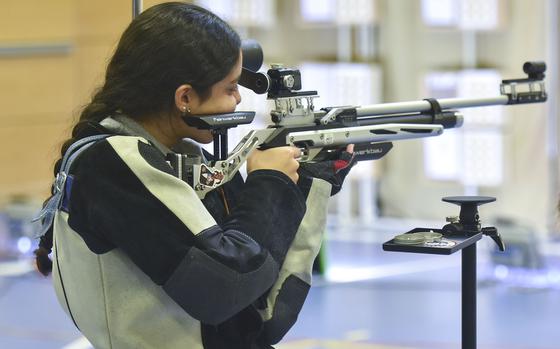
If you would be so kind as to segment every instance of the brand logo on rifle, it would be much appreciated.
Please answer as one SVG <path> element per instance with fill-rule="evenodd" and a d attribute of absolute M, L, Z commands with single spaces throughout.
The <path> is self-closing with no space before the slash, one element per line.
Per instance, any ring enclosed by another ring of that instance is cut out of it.
<path fill-rule="evenodd" d="M 353 152 L 357 154 L 358 155 L 365 155 L 374 154 L 378 154 L 383 152 L 383 149 L 381 148 L 368 148 L 366 149 L 359 150 Z"/>
<path fill-rule="evenodd" d="M 214 116 L 213 121 L 217 123 L 223 122 L 236 121 L 243 121 L 247 119 L 247 117 L 243 116 L 237 116 L 233 115 L 235 116 L 225 117 L 220 117 L 222 118 L 215 117 Z"/>

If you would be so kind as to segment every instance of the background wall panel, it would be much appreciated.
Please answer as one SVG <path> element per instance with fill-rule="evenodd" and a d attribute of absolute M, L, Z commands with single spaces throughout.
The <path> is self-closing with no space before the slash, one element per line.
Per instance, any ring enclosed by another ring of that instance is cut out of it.
<path fill-rule="evenodd" d="M 55 0 L 51 1 L 35 0 L 2 0 L 0 14 L 0 43 L 9 42 L 19 42 L 26 41 L 30 42 L 45 41 L 63 41 L 72 37 L 74 33 L 75 11 L 74 1 L 70 0 Z"/>
<path fill-rule="evenodd" d="M 6 202 L 16 196 L 28 196 L 42 199 L 47 196 L 52 176 L 52 167 L 58 156 L 59 147 L 65 136 L 65 132 L 68 128 L 68 124 L 63 121 L 46 125 L 0 127 L 0 139 L 2 139 L 3 148 L 0 152 L 0 162 L 2 166 L 0 173 L 0 202 Z"/>
<path fill-rule="evenodd" d="M 106 66 L 123 31 L 132 19 L 131 1 L 99 0 L 95 1 L 81 0 L 26 1 L 14 0 L 2 0 L 0 14 L 0 136 L 3 145 L 0 149 L 0 162 L 2 166 L 0 173 L 0 204 L 9 201 L 14 195 L 45 198 L 52 178 L 52 166 L 58 157 L 61 143 L 67 138 L 83 106 L 90 101 L 92 93 L 103 83 Z M 145 9 L 163 1 L 144 1 Z"/>
<path fill-rule="evenodd" d="M 73 59 L 70 55 L 63 56 L 40 56 L 5 58 L 0 60 L 0 104 L 2 108 L 0 115 L 0 127 L 17 125 L 44 124 L 66 119 L 73 103 Z"/>
<path fill-rule="evenodd" d="M 131 20 L 131 1 L 122 1 L 100 0 L 93 1 L 83 0 L 78 0 L 73 3 L 76 10 L 76 16 L 77 24 L 75 33 L 78 38 L 83 39 L 89 38 L 90 40 L 97 39 L 100 41 L 113 40 L 117 40 L 122 32 Z"/>
<path fill-rule="evenodd" d="M 65 129 L 69 123 L 74 97 L 74 60 L 72 51 L 76 25 L 76 9 L 73 0 L 37 1 L 2 0 L 0 16 L 0 137 L 2 144 L 0 151 L 0 162 L 2 166 L 0 173 L 0 204 L 8 201 L 15 196 L 28 196 L 42 198 L 47 194 L 52 175 L 52 166 L 56 158 L 58 146 L 63 139 Z"/>

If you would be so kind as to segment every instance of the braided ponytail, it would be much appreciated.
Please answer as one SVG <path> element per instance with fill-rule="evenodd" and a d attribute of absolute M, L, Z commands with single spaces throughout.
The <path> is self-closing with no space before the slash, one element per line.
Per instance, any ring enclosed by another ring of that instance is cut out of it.
<path fill-rule="evenodd" d="M 92 100 L 83 110 L 78 121 L 72 130 L 70 138 L 63 142 L 60 152 L 61 156 L 56 162 L 54 166 L 54 176 L 56 176 L 60 170 L 62 159 L 69 147 L 78 140 L 82 130 L 88 125 L 92 123 L 98 123 L 116 110 L 112 108 L 102 101 L 103 88 L 95 94 Z M 34 251 L 37 270 L 44 276 L 48 276 L 52 271 L 52 261 L 49 256 L 52 251 L 53 245 L 53 225 L 40 239 L 38 248 Z M 44 206 L 48 200 L 47 198 L 42 206 Z"/>

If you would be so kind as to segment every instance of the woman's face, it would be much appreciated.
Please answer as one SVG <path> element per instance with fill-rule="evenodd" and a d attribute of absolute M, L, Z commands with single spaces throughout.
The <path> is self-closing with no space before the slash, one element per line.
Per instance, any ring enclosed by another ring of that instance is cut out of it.
<path fill-rule="evenodd" d="M 219 114 L 234 112 L 236 107 L 241 101 L 241 97 L 238 88 L 238 82 L 242 69 L 242 55 L 240 50 L 239 59 L 235 65 L 226 77 L 212 86 L 210 96 L 203 101 L 200 97 L 194 90 L 190 90 L 187 94 L 188 98 L 186 102 L 193 118 L 198 115 Z M 200 143 L 209 143 L 213 141 L 213 137 L 210 130 L 202 130 L 191 127 L 182 122 L 182 126 L 177 130 L 183 138 L 190 138 Z"/>

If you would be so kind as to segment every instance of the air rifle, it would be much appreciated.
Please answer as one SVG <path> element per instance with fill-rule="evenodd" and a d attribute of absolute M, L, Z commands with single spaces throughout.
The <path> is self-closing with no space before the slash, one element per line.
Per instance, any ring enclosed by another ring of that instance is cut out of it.
<path fill-rule="evenodd" d="M 294 145 L 302 150 L 301 162 L 316 162 L 334 158 L 349 144 L 354 144 L 354 154 L 358 161 L 379 159 L 389 152 L 393 141 L 429 137 L 441 135 L 444 129 L 462 127 L 463 115 L 455 109 L 499 105 L 509 105 L 546 102 L 547 97 L 544 81 L 546 66 L 545 62 L 526 62 L 522 67 L 528 77 L 502 81 L 499 95 L 495 97 L 432 99 L 394 103 L 386 103 L 364 106 L 346 106 L 332 107 L 315 110 L 313 100 L 318 97 L 317 91 L 301 91 L 301 75 L 299 70 L 273 65 L 266 73 L 258 72 L 262 64 L 263 56 L 260 46 L 254 41 L 245 41 L 243 45 L 243 66 L 239 84 L 259 94 L 267 93 L 267 98 L 274 101 L 274 109 L 270 112 L 272 124 L 266 128 L 250 131 L 230 153 L 227 148 L 227 132 L 229 128 L 251 123 L 256 112 L 239 111 L 226 114 L 202 115 L 183 118 L 187 124 L 196 128 L 212 130 L 214 137 L 214 159 L 205 164 L 199 156 L 173 155 L 170 160 L 173 166 L 179 169 L 182 178 L 192 185 L 199 197 L 203 198 L 208 193 L 230 180 L 244 163 L 252 150 Z"/>

